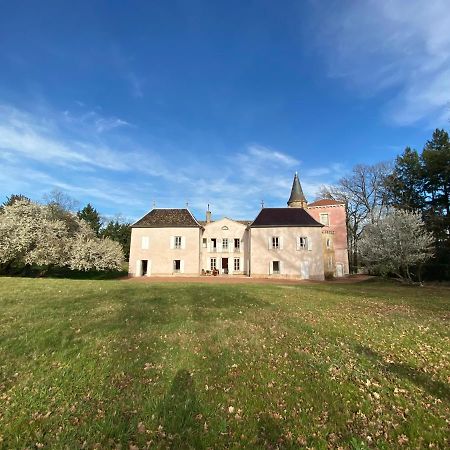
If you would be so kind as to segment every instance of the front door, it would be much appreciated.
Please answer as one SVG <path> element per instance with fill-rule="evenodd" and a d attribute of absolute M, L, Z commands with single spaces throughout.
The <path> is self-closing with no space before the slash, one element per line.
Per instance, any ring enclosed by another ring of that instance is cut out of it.
<path fill-rule="evenodd" d="M 310 268 L 309 261 L 302 261 L 300 267 L 300 273 L 301 279 L 309 279 L 310 275 Z"/>
<path fill-rule="evenodd" d="M 339 277 L 343 277 L 344 275 L 344 268 L 342 263 L 337 263 L 336 266 L 336 276 Z"/>
<path fill-rule="evenodd" d="M 223 274 L 227 274 L 229 273 L 228 268 L 228 258 L 222 258 L 222 272 Z"/>

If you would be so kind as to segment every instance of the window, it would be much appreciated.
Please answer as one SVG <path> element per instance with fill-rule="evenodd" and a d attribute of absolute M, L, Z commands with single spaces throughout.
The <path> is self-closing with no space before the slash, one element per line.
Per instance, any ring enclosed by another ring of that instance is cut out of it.
<path fill-rule="evenodd" d="M 328 259 L 328 269 L 330 269 L 330 271 L 333 267 L 333 258 L 330 256 Z"/>
<path fill-rule="evenodd" d="M 326 226 L 329 226 L 329 214 L 327 213 L 320 213 L 320 223 Z"/>
<path fill-rule="evenodd" d="M 240 258 L 234 258 L 234 271 L 240 271 Z"/>
<path fill-rule="evenodd" d="M 298 250 L 305 249 L 308 247 L 308 242 L 307 237 L 298 237 L 297 246 L 297 248 Z"/>
<path fill-rule="evenodd" d="M 174 243 L 174 248 L 177 249 L 181 249 L 182 247 L 182 237 L 180 236 L 175 236 Z"/>
<path fill-rule="evenodd" d="M 280 272 L 280 261 L 274 261 L 272 262 L 273 266 L 273 271 L 272 269 L 273 274 L 279 274 Z"/>
<path fill-rule="evenodd" d="M 328 238 L 326 240 L 326 248 L 329 249 L 331 248 L 331 240 L 332 239 Z"/>
<path fill-rule="evenodd" d="M 215 258 L 211 258 L 210 263 L 210 269 L 211 271 L 216 269 L 217 263 L 217 259 Z"/>
<path fill-rule="evenodd" d="M 202 243 L 203 248 L 206 248 L 207 246 L 207 238 L 203 238 Z"/>
<path fill-rule="evenodd" d="M 147 236 L 143 236 L 141 242 L 141 247 L 144 251 L 145 250 L 149 249 L 149 237 Z"/>
<path fill-rule="evenodd" d="M 181 268 L 181 260 L 174 260 L 173 263 L 173 271 L 176 272 L 180 272 Z"/>
<path fill-rule="evenodd" d="M 275 249 L 279 249 L 280 247 L 280 241 L 279 237 L 274 237 L 276 236 L 272 237 L 272 248 Z"/>
<path fill-rule="evenodd" d="M 228 251 L 228 238 L 223 238 L 222 243 L 222 250 L 224 251 Z"/>
<path fill-rule="evenodd" d="M 211 250 L 212 252 L 216 252 L 217 250 L 217 239 L 215 238 L 211 238 Z"/>
<path fill-rule="evenodd" d="M 240 250 L 240 240 L 239 238 L 235 238 L 234 241 L 234 248 L 235 252 L 239 252 Z"/>

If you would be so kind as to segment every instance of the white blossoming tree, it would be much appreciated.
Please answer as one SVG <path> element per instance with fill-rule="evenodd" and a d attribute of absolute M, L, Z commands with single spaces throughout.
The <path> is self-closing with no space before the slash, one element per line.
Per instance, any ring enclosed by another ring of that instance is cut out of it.
<path fill-rule="evenodd" d="M 122 248 L 120 244 L 108 238 L 98 238 L 87 222 L 80 220 L 81 227 L 70 243 L 70 258 L 67 265 L 72 269 L 81 270 L 87 270 L 94 269 L 99 271 L 112 270 L 120 270 L 122 262 L 124 259 Z"/>
<path fill-rule="evenodd" d="M 404 280 L 412 281 L 411 269 L 418 266 L 428 260 L 433 254 L 433 235 L 425 230 L 425 226 L 419 214 L 402 210 L 392 210 L 374 224 L 367 225 L 364 229 L 359 248 L 361 260 L 369 269 L 384 275 L 391 273 Z"/>
<path fill-rule="evenodd" d="M 124 257 L 120 245 L 108 239 L 97 238 L 87 223 L 72 214 L 64 220 L 63 216 L 55 216 L 54 211 L 50 206 L 37 204 L 28 200 L 19 200 L 2 208 L 0 212 L 0 263 L 4 270 L 14 264 L 37 266 L 44 268 L 68 266 L 72 269 L 87 270 L 111 270 L 120 269 Z"/>

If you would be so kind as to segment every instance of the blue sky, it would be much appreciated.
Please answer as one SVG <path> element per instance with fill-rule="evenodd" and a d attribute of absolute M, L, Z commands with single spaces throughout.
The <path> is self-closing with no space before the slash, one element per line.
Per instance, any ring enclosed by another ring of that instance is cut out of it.
<path fill-rule="evenodd" d="M 65 1 L 2 2 L 0 20 L 0 196 L 21 192 L 37 200 L 56 187 L 85 205 L 89 201 L 104 215 L 120 214 L 133 220 L 141 216 L 155 204 L 159 207 L 183 207 L 187 203 L 200 220 L 209 202 L 215 217 L 254 218 L 263 199 L 266 206 L 286 206 L 294 172 L 298 170 L 306 195 L 312 200 L 319 185 L 333 183 L 357 164 L 391 160 L 407 146 L 421 148 L 435 127 L 448 127 L 450 114 L 450 10 L 447 0 L 374 1 L 186 1 L 165 2 Z"/>

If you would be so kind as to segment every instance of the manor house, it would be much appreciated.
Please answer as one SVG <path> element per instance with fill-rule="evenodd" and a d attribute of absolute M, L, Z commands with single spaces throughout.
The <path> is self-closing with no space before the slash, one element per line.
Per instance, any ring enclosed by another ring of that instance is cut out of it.
<path fill-rule="evenodd" d="M 308 204 L 296 173 L 286 208 L 262 208 L 254 220 L 234 220 L 226 217 L 219 220 L 212 220 L 209 207 L 204 221 L 197 220 L 187 208 L 173 209 L 155 208 L 132 225 L 129 271 L 131 276 L 156 276 L 179 275 L 194 276 L 203 275 L 267 277 L 278 277 L 323 280 L 328 274 L 339 278 L 349 274 L 347 246 L 346 211 L 344 202 L 324 199 Z"/>

